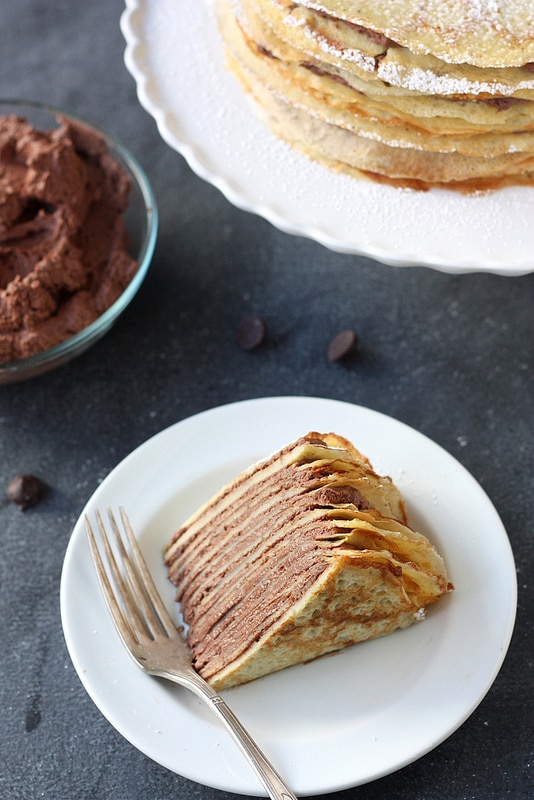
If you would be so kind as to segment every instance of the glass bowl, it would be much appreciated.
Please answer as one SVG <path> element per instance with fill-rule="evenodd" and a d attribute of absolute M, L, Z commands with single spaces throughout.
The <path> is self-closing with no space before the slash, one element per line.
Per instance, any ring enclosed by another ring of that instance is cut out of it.
<path fill-rule="evenodd" d="M 82 119 L 55 108 L 33 102 L 13 100 L 0 101 L 0 117 L 12 114 L 22 117 L 39 130 L 49 130 L 58 126 L 57 116 L 70 120 L 94 131 L 105 141 L 109 154 L 121 165 L 131 182 L 128 207 L 123 216 L 130 242 L 129 253 L 138 262 L 138 267 L 130 282 L 115 302 L 92 323 L 66 340 L 36 354 L 13 361 L 0 363 L 0 384 L 13 383 L 37 376 L 62 365 L 79 355 L 100 339 L 111 327 L 135 296 L 145 277 L 150 264 L 156 243 L 158 224 L 158 213 L 154 193 L 143 170 L 128 150 L 104 132 Z"/>

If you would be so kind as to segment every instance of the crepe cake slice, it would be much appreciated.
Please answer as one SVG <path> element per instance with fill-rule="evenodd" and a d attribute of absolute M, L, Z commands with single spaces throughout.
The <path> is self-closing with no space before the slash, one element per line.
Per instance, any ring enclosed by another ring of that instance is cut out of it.
<path fill-rule="evenodd" d="M 222 489 L 182 525 L 165 547 L 164 559 L 180 605 L 196 670 L 218 690 L 239 684 L 365 640 L 409 626 L 424 615 L 423 609 L 451 589 L 443 560 L 427 538 L 407 527 L 404 499 L 390 478 L 378 476 L 366 458 L 347 440 L 335 434 L 311 432 L 244 472 Z"/>

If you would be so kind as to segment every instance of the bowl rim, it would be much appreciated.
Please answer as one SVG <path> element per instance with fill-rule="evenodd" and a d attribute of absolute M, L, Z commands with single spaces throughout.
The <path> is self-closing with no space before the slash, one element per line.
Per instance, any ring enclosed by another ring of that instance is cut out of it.
<path fill-rule="evenodd" d="M 139 265 L 132 279 L 112 305 L 90 324 L 66 340 L 38 353 L 9 362 L 0 363 L 0 382 L 3 377 L 20 375 L 22 380 L 26 371 L 30 377 L 32 373 L 56 361 L 60 364 L 70 356 L 72 351 L 82 350 L 90 344 L 97 333 L 103 333 L 109 328 L 120 312 L 125 310 L 139 289 L 147 273 L 155 248 L 159 223 L 159 213 L 155 195 L 145 171 L 130 150 L 106 131 L 79 115 L 66 111 L 59 107 L 38 101 L 20 99 L 0 98 L 0 116 L 4 106 L 45 112 L 71 120 L 91 129 L 103 138 L 112 155 L 116 154 L 129 170 L 141 193 L 147 218 L 147 224 L 136 259 Z"/>

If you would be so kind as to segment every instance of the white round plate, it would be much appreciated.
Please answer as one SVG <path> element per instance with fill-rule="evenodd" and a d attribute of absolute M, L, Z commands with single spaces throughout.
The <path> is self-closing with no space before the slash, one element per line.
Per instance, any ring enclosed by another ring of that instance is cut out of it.
<path fill-rule="evenodd" d="M 314 163 L 271 134 L 257 116 L 244 92 L 226 69 L 212 0 L 127 0 L 120 24 L 126 41 L 125 62 L 135 80 L 141 105 L 154 117 L 164 141 L 184 156 L 195 173 L 219 188 L 232 204 L 258 214 L 288 233 L 311 238 L 336 251 L 366 255 L 392 265 L 424 265 L 450 272 L 486 271 L 515 276 L 534 270 L 534 227 L 530 222 L 534 188 L 514 187 L 472 197 L 443 190 L 416 192 L 355 180 Z"/>
<path fill-rule="evenodd" d="M 429 609 L 427 619 L 408 629 L 263 678 L 223 693 L 231 706 L 298 795 L 311 795 L 339 790 L 376 779 L 417 759 L 455 731 L 481 701 L 495 678 L 507 650 L 515 618 L 516 586 L 514 563 L 507 535 L 491 502 L 471 475 L 451 456 L 420 433 L 377 412 L 342 402 L 315 398 L 283 397 L 250 400 L 216 408 L 175 424 L 141 445 L 111 472 L 91 498 L 74 529 L 65 558 L 61 586 L 61 612 L 67 646 L 80 679 L 96 705 L 118 731 L 146 755 L 175 772 L 203 784 L 247 795 L 264 795 L 259 782 L 231 740 L 201 703 L 183 689 L 143 674 L 124 651 L 105 607 L 90 558 L 83 522 L 84 514 L 109 506 L 125 506 L 154 578 L 170 610 L 176 610 L 162 560 L 162 549 L 177 527 L 203 502 L 246 467 L 309 431 L 334 431 L 354 441 L 381 473 L 391 475 L 405 496 L 412 526 L 428 535 L 444 556 L 455 590 Z"/>

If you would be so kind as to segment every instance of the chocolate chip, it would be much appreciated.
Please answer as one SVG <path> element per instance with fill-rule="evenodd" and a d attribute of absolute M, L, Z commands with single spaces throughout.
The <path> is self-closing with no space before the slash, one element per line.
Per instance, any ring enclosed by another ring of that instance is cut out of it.
<path fill-rule="evenodd" d="M 352 354 L 356 351 L 358 344 L 358 339 L 356 333 L 352 330 L 348 329 L 340 332 L 332 339 L 328 348 L 328 358 L 331 363 L 342 359 Z"/>
<path fill-rule="evenodd" d="M 8 499 L 16 505 L 21 510 L 25 510 L 37 504 L 41 499 L 44 493 L 45 485 L 38 477 L 30 474 L 21 474 L 14 477 L 9 483 L 7 489 L 7 493 Z"/>
<path fill-rule="evenodd" d="M 266 326 L 263 319 L 254 315 L 249 315 L 242 319 L 237 329 L 236 340 L 239 347 L 244 350 L 253 350 L 260 346 L 264 340 L 266 335 Z"/>

